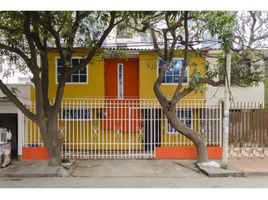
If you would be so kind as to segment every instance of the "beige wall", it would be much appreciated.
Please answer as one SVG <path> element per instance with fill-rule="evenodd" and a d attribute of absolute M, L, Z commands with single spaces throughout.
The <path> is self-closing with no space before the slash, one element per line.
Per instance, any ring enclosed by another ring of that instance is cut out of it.
<path fill-rule="evenodd" d="M 264 103 L 264 84 L 262 83 L 258 85 L 260 86 L 252 87 L 246 87 L 232 86 L 232 84 L 230 88 L 234 99 L 234 102 L 257 102 Z M 223 99 L 224 97 L 224 86 L 216 87 L 212 87 L 214 86 L 207 85 L 206 96 L 207 99 L 214 98 L 219 99 Z M 205 59 L 211 64 L 216 64 L 216 59 L 214 58 L 210 58 L 210 57 Z M 215 56 L 215 54 L 218 52 L 216 51 L 211 51 L 210 53 Z"/>

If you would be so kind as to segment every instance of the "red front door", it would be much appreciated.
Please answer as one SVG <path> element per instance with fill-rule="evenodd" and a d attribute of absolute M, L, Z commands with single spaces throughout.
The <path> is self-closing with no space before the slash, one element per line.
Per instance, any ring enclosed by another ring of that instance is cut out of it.
<path fill-rule="evenodd" d="M 130 59 L 124 60 L 109 59 L 105 60 L 105 96 L 106 98 L 127 99 L 133 99 L 138 98 L 139 94 L 139 61 L 140 60 L 131 58 L 133 59 L 128 58 Z"/>
<path fill-rule="evenodd" d="M 105 87 L 106 109 L 105 108 L 106 115 L 106 119 L 105 128 L 111 130 L 119 130 L 122 132 L 137 132 L 140 128 L 140 112 L 136 109 L 138 106 L 138 100 L 134 100 L 139 98 L 139 59 L 133 59 L 121 60 L 109 59 L 105 60 Z"/>

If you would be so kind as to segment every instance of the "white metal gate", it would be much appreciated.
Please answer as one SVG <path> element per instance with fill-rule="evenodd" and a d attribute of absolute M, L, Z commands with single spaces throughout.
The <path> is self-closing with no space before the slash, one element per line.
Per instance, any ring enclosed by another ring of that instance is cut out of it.
<path fill-rule="evenodd" d="M 174 146 L 193 146 L 192 142 L 178 133 L 174 129 L 168 122 L 157 100 L 155 99 L 125 99 L 121 100 L 109 99 L 64 99 L 62 102 L 61 111 L 59 115 L 59 127 L 62 134 L 64 134 L 65 141 L 62 147 L 62 158 L 68 158 L 91 159 L 135 159 L 154 158 L 156 148 L 161 147 Z M 211 100 L 210 101 L 194 99 L 181 100 L 177 105 L 177 114 L 181 121 L 191 128 L 201 133 L 205 134 L 208 145 L 221 146 L 221 134 L 222 130 L 221 119 L 221 106 L 217 101 Z M 38 146 L 43 145 L 40 137 L 39 130 L 29 119 L 25 118 L 25 127 L 24 146 Z"/>

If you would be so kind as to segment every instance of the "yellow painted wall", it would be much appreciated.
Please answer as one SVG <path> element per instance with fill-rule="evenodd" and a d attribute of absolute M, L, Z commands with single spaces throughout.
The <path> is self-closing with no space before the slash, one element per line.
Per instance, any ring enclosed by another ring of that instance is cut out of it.
<path fill-rule="evenodd" d="M 122 133 L 121 136 L 111 131 L 107 131 L 101 132 L 99 136 L 94 135 L 91 126 L 93 122 L 85 120 L 78 125 L 79 122 L 69 122 L 64 131 L 66 135 L 65 139 L 67 144 L 65 148 L 68 149 L 79 149 L 79 145 L 85 145 L 84 149 L 104 149 L 108 150 L 115 149 L 129 149 L 128 145 L 124 144 L 120 146 L 116 146 L 114 143 L 129 141 L 129 136 L 134 137 L 130 140 L 140 145 L 142 138 L 135 133 L 130 134 Z M 104 61 L 97 56 L 95 56 L 92 63 L 89 64 L 88 69 L 88 83 L 78 84 L 67 83 L 65 87 L 64 98 L 81 98 L 104 97 L 105 93 L 104 88 Z M 140 98 L 155 98 L 153 90 L 153 84 L 157 77 L 157 65 L 158 55 L 153 51 L 148 51 L 144 52 L 140 52 L 139 59 L 139 92 Z M 57 88 L 56 79 L 56 59 L 59 54 L 55 51 L 51 51 L 48 56 L 49 60 L 49 97 L 53 100 Z M 189 140 L 178 134 L 169 134 L 166 129 L 167 127 L 166 122 L 162 122 L 161 139 L 162 142 L 168 144 L 173 145 L 179 141 Z M 167 97 L 171 98 L 176 88 L 176 84 L 172 85 L 167 85 L 163 84 L 161 88 L 163 92 Z M 202 74 L 204 70 L 203 66 L 205 59 L 203 58 L 193 58 L 189 61 L 197 64 Z M 186 99 L 193 98 L 204 99 L 206 94 L 192 92 L 192 93 L 185 97 Z M 80 57 L 87 54 L 85 50 L 79 50 L 73 57 Z M 108 143 L 103 146 L 94 145 L 99 142 Z M 130 149 L 142 149 L 142 147 L 138 145 Z M 34 100 L 34 87 L 30 90 L 32 91 L 32 100 Z M 194 69 L 190 66 L 190 75 Z M 183 58 L 179 54 L 178 58 Z M 198 125 L 194 126 L 198 128 Z"/>
<path fill-rule="evenodd" d="M 88 75 L 87 79 L 88 83 L 66 83 L 63 98 L 82 98 L 99 97 L 103 97 L 104 95 L 104 60 L 102 60 L 99 56 L 95 56 L 92 61 L 88 66 L 88 70 L 87 71 Z M 57 88 L 56 77 L 56 60 L 59 55 L 56 51 L 52 51 L 48 54 L 49 68 L 49 98 L 52 99 L 55 97 L 56 92 Z M 86 55 L 86 50 L 79 50 L 72 56 L 75 57 L 81 57 Z M 32 100 L 34 100 L 34 90 L 32 90 Z"/>
<path fill-rule="evenodd" d="M 95 56 L 91 63 L 88 66 L 88 83 L 67 83 L 65 87 L 64 98 L 83 98 L 100 97 L 104 97 L 105 93 L 104 88 L 104 60 L 100 59 L 99 56 Z M 156 52 L 152 51 L 141 51 L 139 57 L 139 94 L 140 98 L 155 98 L 153 90 L 153 84 L 157 77 L 157 63 L 158 57 Z M 48 57 L 49 61 L 49 96 L 51 99 L 55 97 L 57 87 L 56 78 L 56 58 L 58 57 L 58 53 L 54 50 L 49 53 Z M 173 95 L 176 88 L 176 84 L 162 84 L 161 88 L 163 92 L 166 97 L 171 98 Z M 200 57 L 194 57 L 190 59 L 190 63 L 196 63 L 201 73 L 204 73 L 204 66 L 205 59 Z M 202 99 L 205 98 L 205 94 L 197 93 L 193 92 L 184 98 L 198 98 Z M 79 49 L 74 55 L 74 57 L 80 57 L 86 55 L 87 51 L 84 49 Z M 34 90 L 32 88 L 31 96 L 34 101 Z M 190 72 L 189 77 L 192 72 L 194 68 L 190 66 Z M 183 56 L 178 55 L 177 58 L 182 58 Z"/>
<path fill-rule="evenodd" d="M 140 86 L 139 90 L 140 94 L 140 98 L 155 98 L 155 96 L 153 90 L 153 85 L 157 77 L 157 63 L 158 57 L 156 52 L 152 51 L 145 51 L 140 53 L 139 57 L 140 61 L 140 68 L 139 72 L 140 76 Z M 194 57 L 190 59 L 189 64 L 190 62 L 189 77 L 193 73 L 194 67 L 191 67 L 191 63 L 195 63 L 202 74 L 203 72 L 204 74 L 204 67 L 205 58 L 198 57 Z M 177 84 L 162 84 L 161 89 L 164 94 L 167 98 L 171 98 L 173 95 L 175 91 Z M 201 94 L 201 92 L 197 93 L 193 92 L 186 96 L 185 99 L 190 98 L 198 98 L 202 99 L 205 98 L 205 94 Z M 178 54 L 179 55 L 174 57 L 177 58 L 183 58 L 183 56 Z"/>

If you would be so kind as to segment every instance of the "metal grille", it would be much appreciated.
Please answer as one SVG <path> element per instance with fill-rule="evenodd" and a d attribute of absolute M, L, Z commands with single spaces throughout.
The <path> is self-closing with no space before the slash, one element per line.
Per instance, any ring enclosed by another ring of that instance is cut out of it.
<path fill-rule="evenodd" d="M 134 159 L 155 158 L 155 147 L 162 147 L 191 146 L 193 145 L 191 141 L 174 130 L 174 129 L 168 122 L 157 100 L 155 99 L 124 99 L 120 100 L 116 99 L 64 99 L 62 102 L 61 111 L 59 114 L 59 128 L 62 134 L 64 134 L 65 141 L 62 147 L 62 157 L 67 158 L 94 159 Z M 196 99 L 186 99 L 180 101 L 177 105 L 177 112 L 180 120 L 193 129 L 206 135 L 207 145 L 221 146 L 221 134 L 222 130 L 221 117 L 221 106 L 218 101 L 212 100 L 209 101 Z M 34 147 L 43 145 L 37 126 L 25 117 L 25 127 L 24 146 L 29 146 Z M 34 110 L 34 104 L 28 107 Z"/>

